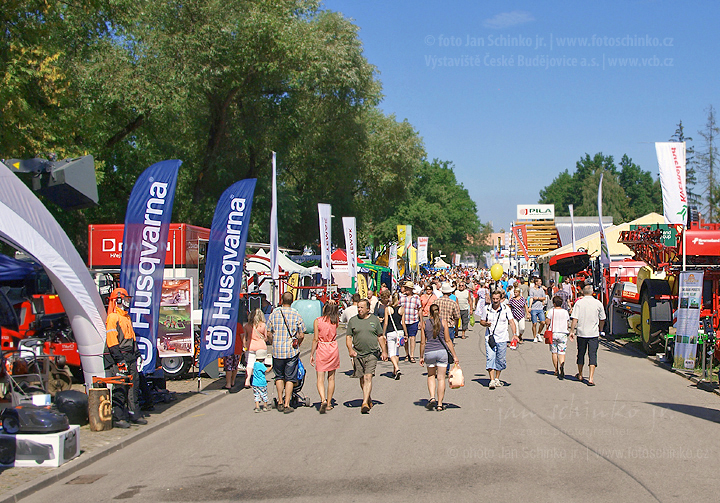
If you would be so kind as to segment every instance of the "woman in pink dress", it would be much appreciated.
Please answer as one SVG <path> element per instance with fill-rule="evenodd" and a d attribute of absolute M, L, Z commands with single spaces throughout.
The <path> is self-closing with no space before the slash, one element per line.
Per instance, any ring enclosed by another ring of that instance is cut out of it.
<path fill-rule="evenodd" d="M 339 350 L 336 338 L 339 320 L 337 303 L 331 300 L 324 305 L 322 316 L 314 320 L 314 336 L 312 344 L 310 364 L 315 366 L 317 377 L 317 387 L 321 400 L 319 413 L 323 414 L 332 409 L 332 399 L 335 387 L 335 374 L 339 366 Z M 326 394 L 324 379 L 326 371 L 328 381 Z"/>

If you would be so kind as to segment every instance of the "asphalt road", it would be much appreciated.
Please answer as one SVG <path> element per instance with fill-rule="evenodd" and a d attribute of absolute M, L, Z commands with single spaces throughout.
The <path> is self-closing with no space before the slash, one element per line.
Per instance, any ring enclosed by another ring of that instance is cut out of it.
<path fill-rule="evenodd" d="M 466 387 L 448 391 L 446 412 L 426 411 L 427 390 L 423 367 L 402 361 L 400 382 L 390 379 L 390 363 L 379 364 L 372 397 L 376 404 L 369 415 L 360 415 L 360 391 L 357 381 L 341 373 L 337 378 L 336 408 L 322 416 L 313 408 L 302 407 L 291 414 L 253 413 L 252 394 L 248 389 L 227 396 L 79 472 L 76 476 L 100 476 L 90 484 L 58 483 L 23 500 L 28 502 L 79 503 L 116 500 L 171 502 L 257 500 L 332 501 L 524 501 L 542 502 L 670 501 L 720 502 L 716 473 L 720 457 L 719 396 L 696 389 L 695 385 L 612 343 L 602 343 L 594 388 L 570 378 L 560 381 L 552 375 L 549 348 L 526 341 L 517 351 L 508 352 L 508 369 L 501 375 L 507 386 L 490 391 L 477 329 L 456 345 L 466 377 Z M 314 372 L 306 380 L 304 390 L 318 406 Z M 574 374 L 575 345 L 569 345 L 567 373 Z M 341 343 L 341 372 L 350 368 L 346 350 Z"/>

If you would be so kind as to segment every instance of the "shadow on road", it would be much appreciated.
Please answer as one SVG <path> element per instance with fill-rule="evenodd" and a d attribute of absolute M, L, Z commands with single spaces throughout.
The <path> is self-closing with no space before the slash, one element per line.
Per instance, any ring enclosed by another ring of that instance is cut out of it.
<path fill-rule="evenodd" d="M 413 404 L 419 407 L 422 407 L 427 409 L 427 404 L 429 403 L 429 399 L 419 399 L 421 400 L 414 401 Z M 444 402 L 444 406 L 445 405 L 447 409 L 459 409 L 462 408 L 458 405 L 447 402 Z M 429 408 L 428 411 L 432 411 Z"/>
<path fill-rule="evenodd" d="M 354 400 L 349 400 L 344 402 L 343 405 L 344 406 L 348 408 L 360 408 L 362 405 L 362 399 L 356 399 Z M 378 405 L 382 405 L 385 403 L 384 402 L 377 400 L 372 400 L 372 402 L 373 406 Z"/>
<path fill-rule="evenodd" d="M 645 403 L 659 407 L 695 417 L 720 424 L 720 410 L 704 407 L 684 404 L 660 402 L 645 402 Z"/>
<path fill-rule="evenodd" d="M 545 375 L 549 375 L 555 377 L 555 375 L 554 370 L 540 369 L 536 370 L 537 375 L 538 374 Z"/>

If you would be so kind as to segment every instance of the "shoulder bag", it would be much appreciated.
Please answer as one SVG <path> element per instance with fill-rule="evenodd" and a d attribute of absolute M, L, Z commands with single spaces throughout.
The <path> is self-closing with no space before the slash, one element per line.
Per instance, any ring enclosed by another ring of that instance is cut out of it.
<path fill-rule="evenodd" d="M 438 336 L 440 340 L 441 343 L 445 349 L 448 355 L 448 365 L 450 365 L 454 363 L 454 358 L 447 345 L 446 344 L 444 337 L 444 330 L 442 330 L 440 334 Z"/>
<path fill-rule="evenodd" d="M 555 308 L 553 308 L 553 315 L 551 318 L 551 322 L 550 329 L 546 330 L 544 334 L 544 340 L 545 344 L 552 344 L 553 340 L 553 331 L 552 329 L 554 325 L 555 312 Z"/>
<path fill-rule="evenodd" d="M 291 336 L 292 340 L 292 347 L 294 348 L 298 348 L 299 344 L 298 337 L 297 339 L 296 333 L 293 332 L 290 328 L 285 317 L 281 306 L 280 310 L 284 323 L 288 331 L 288 334 Z"/>
<path fill-rule="evenodd" d="M 503 306 L 501 304 L 496 320 L 495 325 L 492 330 L 490 335 L 488 338 L 488 343 L 489 347 L 493 350 L 495 350 L 497 344 L 494 337 L 494 333 L 496 328 L 499 321 L 500 316 L 503 314 L 504 310 Z"/>
<path fill-rule="evenodd" d="M 388 312 L 388 316 L 393 326 L 393 332 L 396 333 L 400 332 L 400 334 L 397 338 L 398 342 L 398 346 L 404 346 L 405 344 L 405 335 L 403 330 L 398 330 L 398 329 L 391 315 L 395 313 L 395 309 L 393 307 L 393 312 L 392 314 Z"/>

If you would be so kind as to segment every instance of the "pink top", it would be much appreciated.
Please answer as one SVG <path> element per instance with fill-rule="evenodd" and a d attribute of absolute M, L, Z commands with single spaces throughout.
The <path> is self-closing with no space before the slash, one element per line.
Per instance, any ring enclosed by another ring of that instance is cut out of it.
<path fill-rule="evenodd" d="M 254 328 L 249 322 L 245 325 L 246 345 L 249 351 L 256 351 L 262 349 L 267 349 L 267 344 L 265 339 L 266 331 L 266 324 L 262 322 Z"/>

